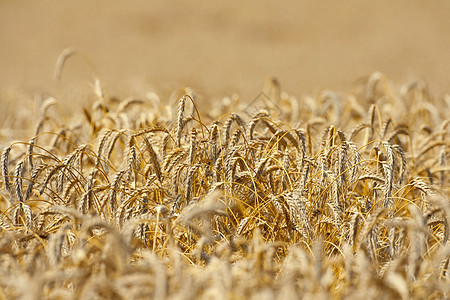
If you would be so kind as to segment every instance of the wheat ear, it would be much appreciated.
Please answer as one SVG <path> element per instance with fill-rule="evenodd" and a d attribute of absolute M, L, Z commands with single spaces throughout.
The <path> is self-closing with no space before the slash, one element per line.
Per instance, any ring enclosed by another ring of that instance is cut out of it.
<path fill-rule="evenodd" d="M 11 146 L 7 146 L 2 152 L 2 158 L 1 156 L 2 165 L 2 173 L 5 187 L 8 192 L 11 192 L 11 187 L 9 179 L 8 165 L 9 161 L 9 155 L 11 150 Z"/>
<path fill-rule="evenodd" d="M 183 126 L 183 114 L 185 109 L 185 105 L 186 97 L 182 97 L 179 101 L 179 104 L 177 116 L 177 127 L 176 131 L 177 145 L 179 148 L 181 145 L 181 138 Z"/>

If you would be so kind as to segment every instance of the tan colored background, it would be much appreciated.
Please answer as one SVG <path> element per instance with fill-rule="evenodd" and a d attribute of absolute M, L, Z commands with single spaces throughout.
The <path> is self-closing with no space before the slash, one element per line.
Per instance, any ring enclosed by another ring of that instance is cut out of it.
<path fill-rule="evenodd" d="M 417 78 L 426 80 L 434 92 L 450 92 L 450 1 L 437 0 L 429 1 L 339 1 L 335 0 L 317 1 L 215 1 L 208 0 L 190 1 L 122 1 L 112 0 L 72 1 L 0 0 L 0 90 L 22 87 L 27 91 L 52 91 L 59 88 L 69 89 L 86 88 L 92 84 L 91 72 L 79 57 L 71 59 L 64 70 L 62 83 L 57 85 L 51 80 L 57 58 L 64 48 L 74 46 L 95 64 L 109 93 L 125 94 L 137 88 L 153 89 L 164 98 L 177 88 L 191 86 L 207 99 L 214 99 L 237 92 L 249 100 L 259 92 L 267 75 L 278 77 L 284 90 L 299 96 L 313 92 L 318 88 L 328 88 L 345 92 L 359 80 L 377 70 L 384 73 L 398 84 Z"/>

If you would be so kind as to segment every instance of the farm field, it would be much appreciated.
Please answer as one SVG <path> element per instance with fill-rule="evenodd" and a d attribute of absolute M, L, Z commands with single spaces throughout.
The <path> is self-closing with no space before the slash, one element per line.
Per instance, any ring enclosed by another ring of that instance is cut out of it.
<path fill-rule="evenodd" d="M 200 0 L 195 10 L 178 0 L 165 5 L 134 1 L 136 6 L 125 6 L 118 1 L 71 4 L 45 0 L 41 6 L 26 0 L 0 2 L 0 36 L 5 45 L 0 48 L 0 117 L 0 299 L 448 299 L 450 291 L 449 267 L 450 255 L 450 92 L 445 75 L 448 70 L 449 25 L 443 0 L 427 6 L 418 1 L 362 5 L 353 0 L 343 5 L 282 2 L 276 7 L 264 2 L 216 6 Z M 352 6 L 361 15 L 345 15 Z"/>
<path fill-rule="evenodd" d="M 1 243 L 1 295 L 5 298 L 110 298 L 162 298 L 184 299 L 217 297 L 227 299 L 254 297 L 287 299 L 296 297 L 353 298 L 369 297 L 446 298 L 449 291 L 448 267 L 450 250 L 448 239 L 450 216 L 448 162 L 450 98 L 430 98 L 422 82 L 406 85 L 399 91 L 393 90 L 382 73 L 374 73 L 358 94 L 351 94 L 343 98 L 330 91 L 300 100 L 280 91 L 277 81 L 269 78 L 263 91 L 250 106 L 240 107 L 238 98 L 227 99 L 206 113 L 197 105 L 195 93 L 186 88 L 173 107 L 161 104 L 158 98 L 118 100 L 107 96 L 98 80 L 93 91 L 97 99 L 83 114 L 66 120 L 57 112 L 58 102 L 52 97 L 44 99 L 34 133 L 30 139 L 13 143 L 2 150 Z"/>

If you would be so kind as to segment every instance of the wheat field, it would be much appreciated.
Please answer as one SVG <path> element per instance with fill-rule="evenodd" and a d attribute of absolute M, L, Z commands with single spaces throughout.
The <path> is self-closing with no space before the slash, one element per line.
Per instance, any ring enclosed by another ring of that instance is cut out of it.
<path fill-rule="evenodd" d="M 450 292 L 449 266 L 450 186 L 448 157 L 450 142 L 450 95 L 433 97 L 424 82 L 418 81 L 396 87 L 382 73 L 374 73 L 354 91 L 344 94 L 323 90 L 314 95 L 299 98 L 282 91 L 276 78 L 268 78 L 261 92 L 253 101 L 245 102 L 236 95 L 225 98 L 210 109 L 201 106 L 195 92 L 188 88 L 175 92 L 169 102 L 151 93 L 145 97 L 120 99 L 110 96 L 97 77 L 83 112 L 67 117 L 60 112 L 58 98 L 43 96 L 40 100 L 40 113 L 28 138 L 9 142 L 1 151 L 0 240 L 0 299 L 362 299 L 398 298 L 405 299 L 447 299 Z M 64 56 L 58 70 L 63 68 Z"/>

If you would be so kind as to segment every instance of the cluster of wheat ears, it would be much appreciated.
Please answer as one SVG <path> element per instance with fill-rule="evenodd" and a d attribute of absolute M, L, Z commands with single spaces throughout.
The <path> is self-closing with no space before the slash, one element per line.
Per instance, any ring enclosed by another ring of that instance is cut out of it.
<path fill-rule="evenodd" d="M 381 73 L 374 73 L 357 91 L 344 95 L 326 91 L 298 99 L 280 91 L 276 80 L 269 80 L 264 90 L 254 102 L 244 105 L 237 95 L 226 99 L 211 110 L 200 109 L 194 92 L 186 88 L 172 105 L 163 105 L 154 94 L 142 99 L 119 100 L 106 96 L 98 80 L 92 95 L 96 97 L 91 109 L 84 109 L 83 115 L 66 120 L 54 109 L 59 104 L 53 97 L 43 99 L 39 119 L 30 140 L 12 143 L 3 148 L 1 156 L 0 235 L 0 298 L 37 299 L 120 299 L 143 298 L 166 299 L 245 299 L 348 298 L 450 298 L 449 256 L 450 196 L 448 155 L 450 147 L 450 97 L 431 97 L 423 82 L 409 83 L 397 91 Z"/>

